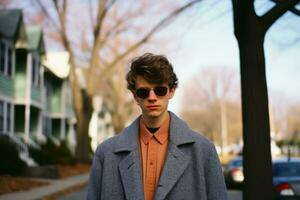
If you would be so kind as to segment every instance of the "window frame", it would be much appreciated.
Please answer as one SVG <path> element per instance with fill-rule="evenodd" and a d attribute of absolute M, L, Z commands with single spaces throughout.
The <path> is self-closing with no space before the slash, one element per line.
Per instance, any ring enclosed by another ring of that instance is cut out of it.
<path fill-rule="evenodd" d="M 4 75 L 12 78 L 14 75 L 14 48 L 6 42 L 2 40 L 0 40 L 0 73 Z M 3 52 L 5 53 L 2 53 Z"/>

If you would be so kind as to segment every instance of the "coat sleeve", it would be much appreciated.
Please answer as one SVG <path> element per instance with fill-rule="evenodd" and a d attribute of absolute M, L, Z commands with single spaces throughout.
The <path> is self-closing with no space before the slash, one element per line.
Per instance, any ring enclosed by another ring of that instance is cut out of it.
<path fill-rule="evenodd" d="M 209 152 L 206 157 L 205 174 L 206 188 L 208 200 L 227 200 L 227 191 L 221 166 L 215 147 L 212 143 L 210 146 Z"/>
<path fill-rule="evenodd" d="M 94 157 L 92 166 L 89 179 L 88 185 L 87 196 L 87 200 L 99 200 L 101 199 L 102 181 L 102 170 L 103 162 L 100 156 L 96 153 Z"/>

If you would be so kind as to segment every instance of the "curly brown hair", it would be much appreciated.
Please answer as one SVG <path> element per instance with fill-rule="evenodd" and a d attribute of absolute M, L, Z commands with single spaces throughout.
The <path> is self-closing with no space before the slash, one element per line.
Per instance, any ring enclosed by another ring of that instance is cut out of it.
<path fill-rule="evenodd" d="M 130 69 L 126 76 L 127 84 L 127 88 L 130 90 L 135 90 L 136 77 L 139 75 L 141 76 L 147 81 L 154 84 L 160 84 L 167 83 L 169 87 L 170 88 L 174 88 L 178 87 L 178 80 L 176 75 L 173 70 L 173 66 L 172 65 L 164 55 L 157 55 L 150 53 L 146 53 L 141 56 L 137 57 L 133 59 L 130 65 Z"/>

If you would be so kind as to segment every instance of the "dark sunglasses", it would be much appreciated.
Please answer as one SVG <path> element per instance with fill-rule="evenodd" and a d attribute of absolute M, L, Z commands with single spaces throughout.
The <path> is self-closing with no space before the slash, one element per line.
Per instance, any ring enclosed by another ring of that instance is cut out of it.
<path fill-rule="evenodd" d="M 152 88 L 142 88 L 144 87 L 136 89 L 136 93 L 137 97 L 144 99 L 146 99 L 149 95 L 150 92 Z M 164 96 L 166 95 L 168 91 L 168 87 L 162 86 L 156 86 L 158 87 L 154 87 L 153 90 L 156 96 Z"/>

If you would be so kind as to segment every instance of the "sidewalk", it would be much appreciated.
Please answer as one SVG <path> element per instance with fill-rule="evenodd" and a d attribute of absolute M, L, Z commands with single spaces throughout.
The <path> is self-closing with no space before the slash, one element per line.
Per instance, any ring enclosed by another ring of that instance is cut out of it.
<path fill-rule="evenodd" d="M 49 185 L 34 188 L 30 190 L 24 191 L 22 191 L 0 195 L 0 200 L 35 200 L 40 199 L 43 197 L 56 193 L 67 189 L 81 184 L 87 183 L 89 177 L 89 173 L 84 174 L 70 177 L 64 179 L 56 180 L 42 179 L 45 181 L 49 183 Z"/>

